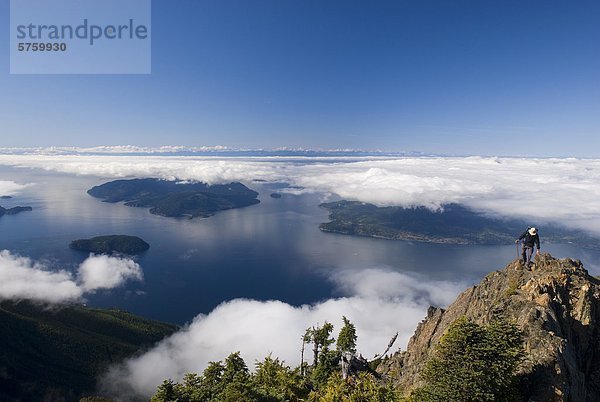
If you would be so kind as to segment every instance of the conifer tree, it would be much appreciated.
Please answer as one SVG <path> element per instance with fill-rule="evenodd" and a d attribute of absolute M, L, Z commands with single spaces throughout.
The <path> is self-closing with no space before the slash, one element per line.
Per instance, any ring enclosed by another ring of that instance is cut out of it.
<path fill-rule="evenodd" d="M 356 353 L 356 342 L 357 340 L 356 329 L 353 323 L 348 320 L 344 315 L 343 318 L 344 325 L 341 329 L 337 341 L 337 350 L 340 352 L 347 352 Z"/>
<path fill-rule="evenodd" d="M 441 338 L 432 358 L 427 363 L 422 373 L 426 385 L 414 392 L 411 398 L 415 401 L 458 401 L 464 402 L 487 401 L 512 401 L 519 400 L 515 372 L 524 354 L 522 333 L 513 325 L 501 319 L 495 320 L 487 326 L 481 326 L 463 317 L 451 324 L 446 334 Z"/>

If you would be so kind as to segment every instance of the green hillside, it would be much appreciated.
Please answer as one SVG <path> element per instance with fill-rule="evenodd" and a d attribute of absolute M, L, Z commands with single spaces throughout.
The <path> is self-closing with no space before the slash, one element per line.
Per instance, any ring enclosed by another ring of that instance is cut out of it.
<path fill-rule="evenodd" d="M 330 222 L 320 224 L 320 229 L 325 232 L 398 240 L 404 240 L 437 243 L 494 245 L 511 244 L 533 222 L 527 222 L 521 219 L 504 219 L 484 215 L 458 204 L 445 204 L 442 211 L 432 211 L 424 207 L 406 208 L 395 206 L 381 207 L 363 202 L 343 200 L 320 205 L 329 211 Z M 541 227 L 541 238 L 544 243 L 564 244 L 573 243 L 592 249 L 600 249 L 600 239 L 584 231 L 541 222 L 536 222 L 535 226 Z"/>
<path fill-rule="evenodd" d="M 0 305 L 0 400 L 6 401 L 27 400 L 78 400 L 81 395 L 94 390 L 97 376 L 109 365 L 148 347 L 176 330 L 175 326 L 141 318 L 123 311 L 94 309 L 77 306 L 63 307 L 43 307 L 27 302 L 16 303 L 4 301 Z"/>

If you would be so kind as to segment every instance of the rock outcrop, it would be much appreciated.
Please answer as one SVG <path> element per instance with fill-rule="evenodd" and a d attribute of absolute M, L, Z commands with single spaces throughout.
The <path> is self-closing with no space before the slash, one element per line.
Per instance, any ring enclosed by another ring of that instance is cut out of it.
<path fill-rule="evenodd" d="M 405 351 L 398 353 L 379 367 L 379 372 L 393 379 L 395 383 L 407 392 L 423 384 L 418 375 L 441 337 L 452 322 L 461 316 L 465 316 L 480 324 L 485 324 L 496 316 L 501 316 L 516 324 L 524 332 L 526 357 L 520 367 L 521 391 L 525 401 L 600 401 L 600 281 L 588 274 L 580 261 L 568 259 L 558 260 L 546 253 L 536 257 L 535 264 L 528 268 L 518 261 L 512 262 L 503 270 L 490 273 L 477 285 L 465 291 L 446 309 L 430 307 L 426 318 L 418 326 Z"/>

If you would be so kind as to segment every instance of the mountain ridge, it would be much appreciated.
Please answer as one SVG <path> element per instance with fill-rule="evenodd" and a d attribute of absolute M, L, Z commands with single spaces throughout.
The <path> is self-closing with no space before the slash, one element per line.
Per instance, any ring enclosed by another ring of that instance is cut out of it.
<path fill-rule="evenodd" d="M 461 317 L 465 317 L 479 324 L 486 324 L 496 317 L 503 317 L 515 323 L 524 333 L 525 359 L 519 368 L 520 391 L 525 401 L 578 401 L 595 402 L 600 401 L 600 296 L 600 280 L 591 276 L 580 261 L 569 259 L 557 259 L 548 254 L 542 254 L 536 257 L 535 263 L 530 269 L 519 261 L 510 262 L 503 270 L 491 272 L 478 284 L 462 292 L 448 308 L 430 307 L 425 318 L 418 326 L 408 344 L 406 351 L 398 352 L 379 366 L 378 371 L 393 379 L 394 384 L 407 393 L 423 385 L 420 373 L 441 338 L 452 322 Z"/>
<path fill-rule="evenodd" d="M 75 305 L 45 305 L 22 300 L 18 302 L 0 301 L 0 400 L 7 401 L 47 400 L 52 401 L 78 401 L 81 396 L 95 391 L 96 377 L 110 365 L 150 347 L 176 330 L 176 326 L 147 319 L 116 309 L 96 309 Z"/>

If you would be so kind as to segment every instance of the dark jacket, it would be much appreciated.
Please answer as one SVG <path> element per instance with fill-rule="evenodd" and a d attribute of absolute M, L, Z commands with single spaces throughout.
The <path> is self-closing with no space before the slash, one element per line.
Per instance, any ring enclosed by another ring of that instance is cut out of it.
<path fill-rule="evenodd" d="M 518 240 L 523 240 L 523 245 L 529 247 L 534 247 L 534 243 L 538 250 L 540 249 L 540 242 L 539 235 L 537 232 L 536 235 L 532 235 L 529 233 L 529 229 L 527 229 L 519 238 Z"/>

